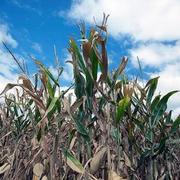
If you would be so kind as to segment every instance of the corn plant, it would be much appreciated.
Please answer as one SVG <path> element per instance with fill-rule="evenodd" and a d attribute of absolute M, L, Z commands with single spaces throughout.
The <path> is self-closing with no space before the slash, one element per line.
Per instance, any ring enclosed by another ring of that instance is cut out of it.
<path fill-rule="evenodd" d="M 73 70 L 74 82 L 66 91 L 62 91 L 60 81 L 63 68 L 59 66 L 57 54 L 55 49 L 55 58 L 57 65 L 57 77 L 47 67 L 34 57 L 31 58 L 37 66 L 38 71 L 33 77 L 29 77 L 26 71 L 10 50 L 6 47 L 13 57 L 22 71 L 17 84 L 7 84 L 3 92 L 0 94 L 4 96 L 4 103 L 0 107 L 0 175 L 1 179 L 91 179 L 105 179 L 109 180 L 122 179 L 179 179 L 180 151 L 179 152 L 180 116 L 175 119 L 172 118 L 172 111 L 167 111 L 167 104 L 170 97 L 179 91 L 172 91 L 163 96 L 156 94 L 156 90 L 160 76 L 149 80 L 143 88 L 137 80 L 129 79 L 128 74 L 125 73 L 126 66 L 129 58 L 121 57 L 119 66 L 114 71 L 110 71 L 108 65 L 108 55 L 106 47 L 108 39 L 107 24 L 108 16 L 104 16 L 102 24 L 91 28 L 87 33 L 84 23 L 80 25 L 80 41 L 76 42 L 72 37 L 69 41 L 69 45 L 68 49 L 73 59 L 66 63 L 71 63 Z M 68 92 L 70 89 L 74 90 L 75 101 L 73 103 Z M 7 94 L 8 90 L 16 88 L 16 93 Z"/>

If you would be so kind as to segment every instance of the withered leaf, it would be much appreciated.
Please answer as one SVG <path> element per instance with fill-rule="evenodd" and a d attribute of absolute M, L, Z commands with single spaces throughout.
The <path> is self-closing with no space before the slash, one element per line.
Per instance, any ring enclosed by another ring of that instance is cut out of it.
<path fill-rule="evenodd" d="M 92 174 L 96 173 L 98 169 L 99 169 L 102 162 L 104 161 L 106 153 L 107 153 L 107 147 L 103 147 L 97 152 L 96 152 L 90 163 L 90 171 Z"/>

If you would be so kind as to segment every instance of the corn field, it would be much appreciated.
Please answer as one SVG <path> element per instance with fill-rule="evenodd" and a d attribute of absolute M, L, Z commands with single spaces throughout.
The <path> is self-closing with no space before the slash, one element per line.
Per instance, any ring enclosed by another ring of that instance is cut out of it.
<path fill-rule="evenodd" d="M 61 76 L 63 69 L 60 65 L 56 51 L 54 53 L 58 75 L 54 76 L 52 72 L 43 64 L 38 59 L 32 58 L 36 65 L 38 70 L 36 74 L 31 79 L 22 64 L 17 60 L 6 46 L 22 71 L 16 84 L 8 83 L 1 94 L 3 101 L 0 106 L 0 179 L 5 180 L 47 180 L 74 180 L 78 179 L 91 180 L 159 180 L 180 179 L 180 130 L 179 126 L 180 122 L 180 116 L 172 119 L 172 111 L 167 111 L 167 105 L 169 98 L 179 91 L 173 91 L 168 93 L 163 96 L 156 92 L 159 77 L 148 80 L 146 84 L 142 86 L 137 79 L 131 81 L 125 71 L 128 60 L 126 57 L 122 57 L 118 67 L 114 71 L 110 72 L 108 66 L 108 54 L 106 48 L 108 38 L 107 25 L 106 26 L 107 17 L 104 17 L 103 23 L 92 28 L 87 32 L 83 23 L 80 27 L 80 41 L 76 42 L 73 38 L 69 40 L 69 45 L 68 50 L 72 57 L 72 61 L 67 61 L 72 65 L 74 78 L 73 83 L 69 88 L 63 90 L 60 84 Z M 68 91 L 74 90 L 75 101 L 74 101 Z M 7 93 L 13 89 L 13 93 Z"/>

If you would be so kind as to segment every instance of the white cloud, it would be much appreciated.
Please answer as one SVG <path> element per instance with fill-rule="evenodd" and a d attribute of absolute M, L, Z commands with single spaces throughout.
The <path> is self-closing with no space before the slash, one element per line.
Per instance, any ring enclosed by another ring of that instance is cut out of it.
<path fill-rule="evenodd" d="M 66 63 L 64 67 L 63 65 L 64 70 L 62 74 L 62 79 L 66 80 L 67 81 L 72 81 L 73 79 L 73 71 L 72 64 L 68 63 Z"/>
<path fill-rule="evenodd" d="M 131 59 L 134 65 L 137 66 L 137 56 L 138 56 L 143 66 L 159 67 L 170 64 L 178 62 L 180 62 L 180 41 L 177 41 L 173 46 L 172 44 L 166 45 L 165 44 L 158 42 L 154 43 L 142 44 L 139 46 L 130 50 L 129 52 L 131 57 Z"/>
<path fill-rule="evenodd" d="M 0 46 L 0 80 L 0 91 L 1 93 L 6 84 L 11 82 L 11 83 L 15 82 L 17 78 L 17 74 L 13 72 L 15 71 L 17 67 L 14 61 L 11 56 L 5 49 L 1 44 Z M 11 35 L 9 32 L 9 28 L 8 25 L 2 24 L 0 24 L 0 44 L 2 40 L 3 41 L 7 44 L 14 48 L 17 47 L 18 43 L 17 42 Z"/>
<path fill-rule="evenodd" d="M 11 35 L 9 32 L 9 28 L 8 25 L 4 24 L 0 24 L 0 44 L 2 41 L 10 45 L 14 48 L 17 47 L 18 43 L 17 42 Z"/>
<path fill-rule="evenodd" d="M 180 17 L 180 0 L 159 0 L 161 1 L 153 0 L 148 1 L 144 0 L 74 0 L 70 10 L 67 15 L 71 18 L 79 20 L 84 20 L 90 23 L 93 23 L 93 17 L 95 17 L 97 21 L 101 21 L 102 17 L 102 13 L 110 14 L 110 17 L 108 21 L 109 29 L 112 36 L 115 36 L 123 34 L 128 34 L 132 35 L 134 39 L 139 40 L 173 40 L 180 39 L 180 21 L 176 20 Z"/>
<path fill-rule="evenodd" d="M 36 52 L 41 53 L 42 53 L 42 48 L 40 44 L 36 42 L 34 42 L 33 44 L 32 42 L 32 47 Z"/>

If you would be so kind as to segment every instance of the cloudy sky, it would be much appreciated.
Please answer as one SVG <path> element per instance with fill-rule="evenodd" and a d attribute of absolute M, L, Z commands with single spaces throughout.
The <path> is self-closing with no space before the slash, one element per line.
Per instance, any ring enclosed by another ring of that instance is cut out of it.
<path fill-rule="evenodd" d="M 95 17 L 96 23 L 101 21 L 103 12 L 110 15 L 108 23 L 109 35 L 110 33 L 108 45 L 109 57 L 111 62 L 110 66 L 110 70 L 117 67 L 120 58 L 124 55 L 129 57 L 129 63 L 127 73 L 135 77 L 138 73 L 137 64 L 137 56 L 139 57 L 143 70 L 143 75 L 145 79 L 156 76 L 160 76 L 158 91 L 164 94 L 172 90 L 180 90 L 180 23 L 179 19 L 180 15 L 180 0 L 153 0 L 149 1 L 145 0 L 66 0 L 33 0 L 29 1 L 17 0 L 1 0 L 0 5 L 0 92 L 6 83 L 16 81 L 19 70 L 14 62 L 2 45 L 1 41 L 4 41 L 11 49 L 19 59 L 26 61 L 29 67 L 31 73 L 35 72 L 35 67 L 28 55 L 32 55 L 41 60 L 53 70 L 53 46 L 56 45 L 61 62 L 65 70 L 62 77 L 62 85 L 66 86 L 72 81 L 72 70 L 70 65 L 64 63 L 71 58 L 67 52 L 68 42 L 69 37 L 74 37 L 78 40 L 79 35 L 77 25 L 79 22 L 84 21 L 88 27 L 93 26 Z M 169 108 L 174 110 L 174 115 L 180 114 L 180 94 L 176 94 L 170 101 Z"/>

